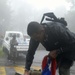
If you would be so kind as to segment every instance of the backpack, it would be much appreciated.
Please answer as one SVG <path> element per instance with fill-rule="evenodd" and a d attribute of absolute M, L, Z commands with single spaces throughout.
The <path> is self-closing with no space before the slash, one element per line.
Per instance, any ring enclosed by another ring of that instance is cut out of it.
<path fill-rule="evenodd" d="M 53 12 L 49 12 L 51 13 L 47 13 L 43 14 L 43 16 L 40 23 L 42 25 L 46 24 L 47 23 L 43 23 L 44 19 L 47 21 L 57 22 L 61 23 L 65 26 L 67 26 L 67 23 L 63 17 L 59 18 L 57 18 Z M 48 18 L 45 18 L 46 17 Z"/>

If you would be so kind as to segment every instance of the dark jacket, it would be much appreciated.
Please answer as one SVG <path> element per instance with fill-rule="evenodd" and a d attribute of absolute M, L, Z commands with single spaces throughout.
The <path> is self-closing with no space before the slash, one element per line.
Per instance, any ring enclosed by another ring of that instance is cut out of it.
<path fill-rule="evenodd" d="M 10 49 L 12 53 L 14 51 L 15 53 L 16 49 L 14 46 L 17 46 L 18 44 L 17 40 L 15 39 L 11 39 L 10 42 Z"/>
<path fill-rule="evenodd" d="M 45 25 L 43 26 L 45 27 L 46 39 L 42 42 L 41 43 L 46 49 L 48 51 L 50 51 L 60 49 L 62 48 L 63 52 L 62 50 L 61 55 L 65 57 L 66 58 L 71 59 L 69 60 L 74 60 L 75 58 L 75 34 L 71 32 L 68 28 L 63 25 L 63 24 L 55 22 L 55 24 L 53 21 L 52 23 L 48 23 Z M 26 57 L 26 61 L 25 68 L 29 70 L 30 70 L 30 67 L 33 61 L 34 55 L 37 48 L 39 44 L 39 42 L 38 42 L 31 38 L 30 41 L 28 52 L 27 56 Z"/>

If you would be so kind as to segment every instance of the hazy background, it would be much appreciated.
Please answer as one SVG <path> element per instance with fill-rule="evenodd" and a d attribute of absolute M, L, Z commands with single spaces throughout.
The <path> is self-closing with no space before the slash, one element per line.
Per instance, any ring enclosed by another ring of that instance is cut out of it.
<path fill-rule="evenodd" d="M 31 21 L 35 21 L 33 20 L 40 22 L 41 19 L 43 14 L 47 12 L 54 12 L 56 16 L 60 18 L 60 17 L 64 17 L 68 23 L 68 26 L 71 31 L 75 32 L 75 0 L 0 0 L 0 36 L 3 36 L 5 32 L 5 31 L 10 30 L 14 30 L 21 31 L 25 34 L 27 33 L 26 31 L 28 23 Z"/>

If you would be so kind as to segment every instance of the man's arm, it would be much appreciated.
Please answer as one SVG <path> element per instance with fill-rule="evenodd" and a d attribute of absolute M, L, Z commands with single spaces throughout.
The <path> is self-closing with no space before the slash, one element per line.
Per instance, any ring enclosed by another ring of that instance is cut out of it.
<path fill-rule="evenodd" d="M 39 44 L 40 43 L 31 38 L 30 40 L 28 52 L 26 56 L 26 58 L 25 69 L 30 70 L 30 67 L 33 61 L 35 52 Z"/>

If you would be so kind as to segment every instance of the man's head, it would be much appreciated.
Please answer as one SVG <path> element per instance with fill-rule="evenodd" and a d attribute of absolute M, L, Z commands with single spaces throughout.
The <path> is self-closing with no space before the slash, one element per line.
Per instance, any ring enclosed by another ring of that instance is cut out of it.
<path fill-rule="evenodd" d="M 31 22 L 28 24 L 27 31 L 28 35 L 32 38 L 33 38 L 38 41 L 42 41 L 44 38 L 44 29 L 43 25 L 41 25 L 37 22 Z"/>
<path fill-rule="evenodd" d="M 12 36 L 14 40 L 15 38 L 16 40 L 16 35 L 15 34 Z"/>

